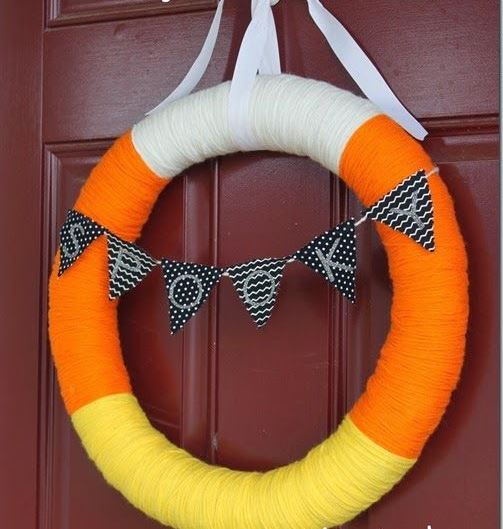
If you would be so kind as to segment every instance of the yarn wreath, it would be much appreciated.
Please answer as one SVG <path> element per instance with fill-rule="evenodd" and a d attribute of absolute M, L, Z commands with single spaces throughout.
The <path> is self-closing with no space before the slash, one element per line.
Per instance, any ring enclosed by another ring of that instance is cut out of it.
<path fill-rule="evenodd" d="M 427 439 L 438 425 L 459 377 L 464 354 L 468 307 L 466 254 L 450 195 L 439 174 L 433 174 L 429 180 L 434 209 L 435 252 L 427 251 L 406 236 L 379 223 L 375 225 L 387 252 L 393 289 L 390 328 L 373 375 L 369 379 L 364 392 L 334 433 L 300 460 L 265 473 L 237 471 L 204 463 L 169 441 L 152 427 L 133 394 L 122 356 L 117 321 L 117 302 L 109 300 L 106 237 L 96 239 L 72 268 L 58 279 L 59 252 L 56 256 L 50 282 L 49 327 L 52 350 L 65 406 L 88 454 L 109 483 L 146 514 L 164 524 L 183 529 L 318 529 L 341 524 L 355 517 L 391 489 L 415 463 Z M 421 167 L 428 172 L 435 166 L 420 144 L 367 100 L 323 82 L 286 75 L 257 77 L 249 106 L 250 124 L 258 149 L 308 156 L 340 176 L 367 207 Z M 229 126 L 227 110 L 229 82 L 185 97 L 142 120 L 115 142 L 91 173 L 73 207 L 130 243 L 138 238 L 157 197 L 170 179 L 196 162 L 237 151 Z"/>

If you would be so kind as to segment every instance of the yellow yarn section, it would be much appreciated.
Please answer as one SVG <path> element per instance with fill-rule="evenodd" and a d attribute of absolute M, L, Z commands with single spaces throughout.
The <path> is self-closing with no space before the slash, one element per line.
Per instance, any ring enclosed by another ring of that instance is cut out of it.
<path fill-rule="evenodd" d="M 132 504 L 163 524 L 186 529 L 319 529 L 347 522 L 376 501 L 399 481 L 416 461 L 389 453 L 363 434 L 347 416 L 333 435 L 309 452 L 305 459 L 265 473 L 236 471 L 208 465 L 171 443 L 160 433 L 153 428 L 133 395 L 129 394 L 117 394 L 101 398 L 81 408 L 72 415 L 72 421 L 88 453 L 109 483 L 121 491 Z"/>

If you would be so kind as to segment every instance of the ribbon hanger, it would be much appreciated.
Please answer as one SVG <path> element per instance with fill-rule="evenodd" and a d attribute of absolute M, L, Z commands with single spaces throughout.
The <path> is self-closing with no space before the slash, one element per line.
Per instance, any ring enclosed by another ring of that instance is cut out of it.
<path fill-rule="evenodd" d="M 248 107 L 256 74 L 280 74 L 281 70 L 276 29 L 271 6 L 276 5 L 280 0 L 252 0 L 252 17 L 241 43 L 231 84 L 229 99 L 229 124 L 235 143 L 243 150 L 253 149 L 255 144 L 248 122 Z M 414 137 L 419 140 L 423 140 L 427 134 L 426 130 L 402 104 L 371 61 L 343 25 L 321 4 L 320 0 L 307 0 L 310 16 L 322 33 L 336 56 L 366 96 L 370 100 Z M 201 51 L 186 76 L 170 95 L 147 114 L 157 111 L 173 101 L 191 93 L 203 76 L 211 59 L 218 35 L 225 0 L 219 0 L 212 24 Z"/>
<path fill-rule="evenodd" d="M 224 4 L 224 0 L 219 0 L 211 26 L 202 48 L 197 58 L 184 78 L 180 83 L 164 100 L 151 110 L 145 114 L 148 115 L 162 109 L 170 103 L 191 93 L 200 81 L 208 66 L 212 56 L 218 35 L 221 21 Z"/>

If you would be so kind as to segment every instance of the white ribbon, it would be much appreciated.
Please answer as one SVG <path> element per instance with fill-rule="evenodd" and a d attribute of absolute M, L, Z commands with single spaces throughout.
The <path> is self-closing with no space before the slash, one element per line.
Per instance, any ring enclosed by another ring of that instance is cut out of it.
<path fill-rule="evenodd" d="M 158 105 L 146 114 L 147 115 L 163 108 L 170 103 L 191 93 L 200 81 L 206 70 L 211 59 L 217 39 L 221 21 L 224 4 L 224 0 L 220 0 L 218 5 L 209 31 L 202 48 L 198 56 L 190 69 L 184 78 L 176 88 Z"/>
<path fill-rule="evenodd" d="M 244 35 L 237 58 L 229 94 L 229 123 L 234 142 L 243 150 L 253 150 L 256 143 L 249 125 L 248 110 L 254 82 L 257 73 L 281 74 L 281 69 L 275 24 L 270 3 L 270 0 L 253 0 L 252 5 L 252 19 Z M 271 40 L 275 42 L 275 48 L 271 46 Z"/>
<path fill-rule="evenodd" d="M 427 133 L 426 129 L 411 115 L 398 99 L 374 65 L 343 25 L 323 6 L 319 0 L 307 0 L 311 17 L 325 37 L 334 53 L 365 95 L 385 113 L 391 117 L 416 139 L 423 140 Z"/>
<path fill-rule="evenodd" d="M 229 124 L 235 143 L 243 150 L 253 149 L 256 143 L 249 125 L 248 114 L 249 103 L 257 71 L 262 74 L 281 74 L 277 35 L 271 4 L 275 5 L 279 0 L 252 0 L 252 18 L 243 38 L 236 63 L 229 96 Z M 307 0 L 310 15 L 313 20 L 325 37 L 334 53 L 365 95 L 385 113 L 391 117 L 416 139 L 423 140 L 427 133 L 426 129 L 411 115 L 398 99 L 377 69 L 342 24 L 321 4 L 320 0 Z M 207 68 L 213 52 L 217 38 L 222 15 L 224 0 L 220 0 L 209 32 L 202 49 L 196 60 L 183 80 L 168 97 L 147 114 L 162 108 L 170 102 L 189 94 L 199 82 Z"/>
<path fill-rule="evenodd" d="M 260 66 L 258 70 L 260 74 L 273 75 L 281 73 L 281 67 L 279 51 L 278 40 L 274 18 L 271 7 L 270 6 L 279 2 L 279 0 L 272 0 L 267 11 L 267 19 L 265 22 L 268 28 L 268 32 L 266 45 L 264 49 Z M 255 10 L 260 0 L 252 0 L 252 10 L 251 8 L 252 19 Z"/>

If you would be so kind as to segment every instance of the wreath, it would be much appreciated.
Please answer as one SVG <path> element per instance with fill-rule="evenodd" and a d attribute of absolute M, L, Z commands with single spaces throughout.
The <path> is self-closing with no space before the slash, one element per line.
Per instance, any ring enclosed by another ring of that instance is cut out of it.
<path fill-rule="evenodd" d="M 108 481 L 134 505 L 163 524 L 184 529 L 297 529 L 315 529 L 342 524 L 356 516 L 390 490 L 415 463 L 424 445 L 440 421 L 458 379 L 463 360 L 468 307 L 466 254 L 450 195 L 423 147 L 368 101 L 325 83 L 287 75 L 257 76 L 250 102 L 251 126 L 259 148 L 310 157 L 340 176 L 368 208 L 420 168 L 427 172 L 433 210 L 435 249 L 430 252 L 411 238 L 379 221 L 375 224 L 387 252 L 393 288 L 390 329 L 375 370 L 361 396 L 334 433 L 300 460 L 265 473 L 236 471 L 204 463 L 169 441 L 151 426 L 133 393 L 121 352 L 117 319 L 117 300 L 110 300 L 106 237 L 92 232 L 89 247 L 66 273 L 59 276 L 62 255 L 57 253 L 50 281 L 49 327 L 52 350 L 65 406 L 87 452 Z M 196 162 L 237 151 L 229 130 L 226 110 L 229 82 L 182 98 L 142 120 L 116 141 L 92 172 L 73 208 L 128 244 L 137 240 L 159 193 L 173 177 Z"/>

